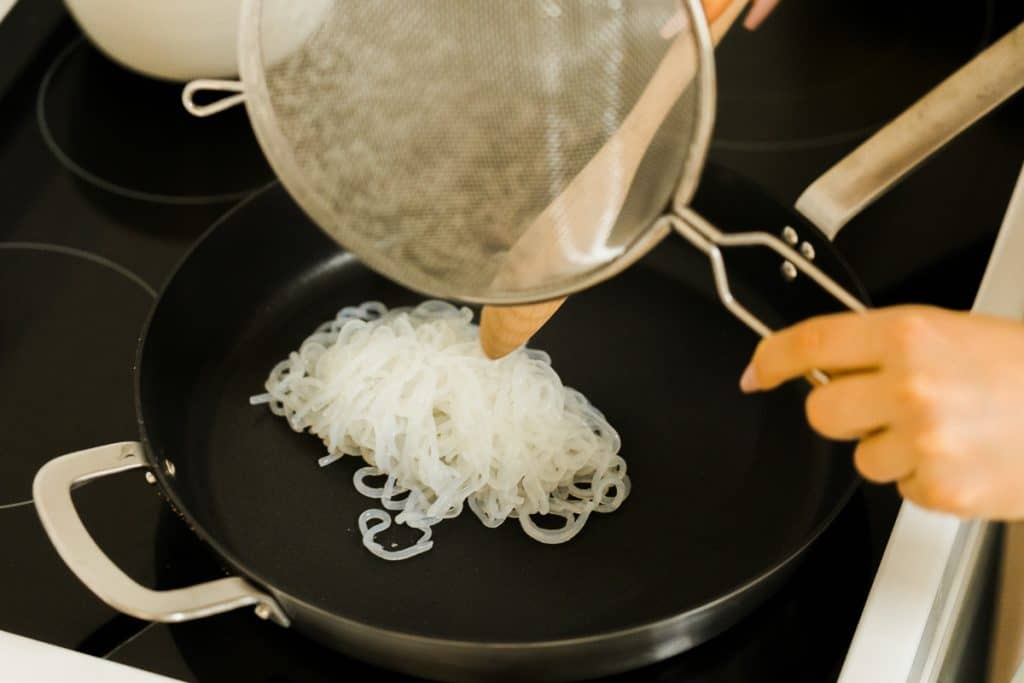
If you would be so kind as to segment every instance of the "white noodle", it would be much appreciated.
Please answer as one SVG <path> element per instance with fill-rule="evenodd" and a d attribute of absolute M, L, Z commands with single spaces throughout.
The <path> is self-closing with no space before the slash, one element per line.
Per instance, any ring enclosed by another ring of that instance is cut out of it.
<path fill-rule="evenodd" d="M 423 533 L 420 539 L 414 545 L 398 550 L 386 550 L 375 539 L 375 535 L 391 527 L 391 517 L 386 511 L 378 509 L 368 509 L 359 515 L 358 522 L 364 546 L 374 554 L 380 558 L 393 561 L 407 559 L 431 549 L 434 543 L 430 540 L 431 530 L 428 526 L 421 529 Z M 370 527 L 371 521 L 378 522 Z"/>
<path fill-rule="evenodd" d="M 618 455 L 621 439 L 605 418 L 582 394 L 562 384 L 545 352 L 523 348 L 495 362 L 482 354 L 471 310 L 429 300 L 412 309 L 388 309 L 377 301 L 345 308 L 306 339 L 299 348 L 271 370 L 264 393 L 249 398 L 252 405 L 266 403 L 274 414 L 285 417 L 294 431 L 310 431 L 323 441 L 329 453 L 318 460 L 323 467 L 348 454 L 362 457 L 368 466 L 358 469 L 352 480 L 357 491 L 381 504 L 362 513 L 358 521 L 364 546 L 377 556 L 391 560 L 407 559 L 432 548 L 431 527 L 469 508 L 487 527 L 497 527 L 509 518 L 517 519 L 525 533 L 543 543 L 564 543 L 580 532 L 592 512 L 613 512 L 631 492 L 625 460 Z M 396 522 L 424 532 L 419 541 L 401 550 L 386 550 L 376 538 L 392 524 L 391 510 Z M 530 515 L 562 517 L 560 528 L 541 528 Z M 368 478 L 384 478 L 381 484 L 369 483 Z"/>

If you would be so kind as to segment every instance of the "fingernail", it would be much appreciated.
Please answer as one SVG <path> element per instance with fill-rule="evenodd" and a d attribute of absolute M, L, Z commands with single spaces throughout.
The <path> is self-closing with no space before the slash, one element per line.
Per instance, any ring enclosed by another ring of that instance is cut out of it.
<path fill-rule="evenodd" d="M 753 364 L 752 363 L 747 366 L 742 375 L 740 381 L 740 387 L 742 392 L 747 394 L 756 392 L 759 388 Z"/>

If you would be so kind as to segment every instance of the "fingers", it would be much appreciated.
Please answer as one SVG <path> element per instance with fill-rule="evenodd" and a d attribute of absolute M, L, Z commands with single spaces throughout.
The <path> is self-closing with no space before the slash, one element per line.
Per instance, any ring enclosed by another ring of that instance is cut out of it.
<path fill-rule="evenodd" d="M 892 392 L 888 390 L 886 378 L 877 371 L 836 377 L 827 384 L 817 388 L 808 395 L 806 407 L 808 421 L 815 430 L 824 436 L 837 440 L 852 440 L 877 432 L 888 426 L 894 421 L 898 407 L 893 405 Z"/>
<path fill-rule="evenodd" d="M 778 5 L 779 0 L 755 0 L 744 21 L 744 27 L 750 30 L 756 29 Z"/>
<path fill-rule="evenodd" d="M 854 453 L 854 462 L 858 470 L 866 480 L 878 483 L 896 482 L 898 490 L 903 497 L 923 507 L 964 516 L 978 509 L 977 487 L 973 478 L 954 462 L 937 458 L 921 446 L 922 439 L 915 430 L 906 426 L 891 427 L 861 440 Z"/>
<path fill-rule="evenodd" d="M 861 440 L 854 453 L 855 466 L 865 479 L 878 483 L 887 483 L 902 480 L 912 475 L 916 464 L 916 458 L 914 452 L 897 431 L 886 429 Z"/>
<path fill-rule="evenodd" d="M 980 510 L 982 497 L 977 496 L 978 489 L 975 484 L 969 477 L 957 476 L 938 467 L 926 468 L 922 467 L 898 482 L 898 490 L 903 497 L 923 507 L 960 516 L 970 516 Z"/>
<path fill-rule="evenodd" d="M 719 17 L 732 1 L 733 0 L 704 0 L 702 2 L 707 20 L 710 23 Z"/>
<path fill-rule="evenodd" d="M 814 369 L 836 372 L 870 369 L 879 366 L 883 351 L 873 331 L 874 319 L 870 314 L 845 313 L 811 319 L 765 338 L 756 349 L 753 359 L 741 379 L 741 389 L 747 393 L 774 388 L 787 381 L 807 374 Z"/>
<path fill-rule="evenodd" d="M 672 38 L 685 28 L 687 25 L 686 17 L 682 11 L 678 11 L 661 27 L 659 32 L 662 38 L 667 40 Z M 720 17 L 733 0 L 702 0 L 706 20 L 710 24 Z"/>

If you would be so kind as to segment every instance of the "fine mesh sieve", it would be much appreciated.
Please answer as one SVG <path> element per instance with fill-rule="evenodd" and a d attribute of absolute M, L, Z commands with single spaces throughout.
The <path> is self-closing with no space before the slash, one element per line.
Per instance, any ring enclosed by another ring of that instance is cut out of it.
<path fill-rule="evenodd" d="M 431 296 L 489 303 L 535 300 L 575 291 L 620 269 L 664 210 L 680 184 L 689 193 L 703 161 L 710 125 L 712 83 L 709 38 L 697 2 L 600 0 L 487 2 L 452 0 L 413 3 L 337 1 L 305 8 L 306 24 L 310 13 L 319 13 L 319 25 L 287 57 L 269 63 L 263 58 L 292 26 L 279 20 L 291 0 L 252 0 L 243 7 L 239 52 L 248 108 L 255 130 L 283 184 L 323 230 L 384 275 Z M 659 118 L 641 155 L 615 138 L 663 62 L 662 71 L 698 74 Z M 566 193 L 572 180 L 604 149 L 601 166 L 590 173 L 599 192 Z M 547 221 L 537 220 L 550 207 Z"/>
<path fill-rule="evenodd" d="M 776 251 L 850 308 L 862 309 L 860 302 L 786 244 L 767 233 L 724 234 L 687 207 L 702 169 L 714 116 L 713 45 L 700 0 L 435 0 L 417 3 L 345 0 L 244 0 L 241 11 L 238 53 L 242 83 L 197 80 L 186 87 L 182 100 L 195 115 L 209 115 L 244 100 L 257 137 L 286 190 L 323 230 L 381 274 L 425 295 L 484 304 L 519 304 L 557 298 L 590 286 L 623 270 L 674 229 L 709 257 L 723 303 L 744 323 L 763 336 L 771 331 L 732 296 L 719 246 L 761 245 Z M 211 104 L 196 104 L 193 95 L 202 90 L 229 90 L 239 94 Z"/>

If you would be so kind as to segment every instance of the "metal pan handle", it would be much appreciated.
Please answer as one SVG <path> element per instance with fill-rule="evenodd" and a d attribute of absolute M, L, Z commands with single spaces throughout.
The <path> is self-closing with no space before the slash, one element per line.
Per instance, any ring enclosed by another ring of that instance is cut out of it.
<path fill-rule="evenodd" d="M 1023 23 L 977 56 L 839 162 L 805 190 L 796 203 L 797 210 L 823 231 L 832 240 L 843 226 L 912 170 L 977 120 L 1024 87 L 1024 25 Z"/>
<path fill-rule="evenodd" d="M 241 577 L 227 577 L 185 588 L 163 591 L 151 590 L 139 584 L 122 571 L 99 547 L 86 529 L 74 506 L 71 494 L 72 488 L 100 477 L 146 466 L 140 443 L 121 442 L 63 455 L 45 464 L 36 475 L 33 485 L 34 501 L 44 528 L 58 553 L 75 575 L 105 603 L 122 612 L 145 620 L 163 622 L 179 622 L 210 616 L 244 606 L 256 605 L 256 615 L 288 627 L 289 619 L 274 599 Z"/>

